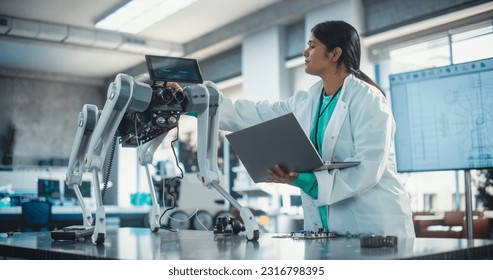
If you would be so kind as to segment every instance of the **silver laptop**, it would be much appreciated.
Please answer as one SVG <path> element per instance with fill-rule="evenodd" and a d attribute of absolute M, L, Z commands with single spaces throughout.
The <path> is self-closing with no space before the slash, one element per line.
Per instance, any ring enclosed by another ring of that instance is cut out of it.
<path fill-rule="evenodd" d="M 267 121 L 227 135 L 225 136 L 255 183 L 265 182 L 271 176 L 267 173 L 267 169 L 274 168 L 277 163 L 287 171 L 296 170 L 300 172 L 335 169 L 354 166 L 359 164 L 359 162 L 324 162 L 309 139 L 304 132 L 301 126 L 293 114 L 289 114 Z"/>

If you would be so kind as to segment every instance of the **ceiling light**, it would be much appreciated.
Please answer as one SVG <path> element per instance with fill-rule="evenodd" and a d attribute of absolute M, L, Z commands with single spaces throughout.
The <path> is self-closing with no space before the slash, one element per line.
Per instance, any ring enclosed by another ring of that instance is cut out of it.
<path fill-rule="evenodd" d="M 94 25 L 98 28 L 130 33 L 138 33 L 144 29 L 188 6 L 198 0 L 133 0 L 115 11 L 99 21 Z"/>

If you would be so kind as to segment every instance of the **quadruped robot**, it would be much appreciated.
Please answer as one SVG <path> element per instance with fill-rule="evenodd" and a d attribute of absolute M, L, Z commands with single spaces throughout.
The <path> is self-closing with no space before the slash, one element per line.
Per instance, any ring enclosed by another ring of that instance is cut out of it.
<path fill-rule="evenodd" d="M 199 171 L 197 175 L 204 187 L 214 188 L 238 210 L 243 221 L 247 240 L 256 241 L 259 237 L 259 227 L 250 210 L 242 206 L 227 192 L 221 187 L 217 161 L 219 123 L 218 114 L 222 94 L 213 82 L 203 81 L 196 59 L 145 55 L 149 77 L 134 78 L 125 74 L 118 74 L 108 88 L 106 101 L 101 111 L 94 105 L 86 104 L 79 114 L 78 125 L 69 161 L 66 181 L 68 186 L 73 189 L 82 209 L 83 226 L 73 226 L 50 232 L 54 240 L 75 239 L 79 237 L 91 237 L 94 244 L 104 244 L 106 232 L 106 217 L 99 177 L 108 158 L 108 153 L 116 144 L 117 138 L 123 147 L 133 147 L 137 149 L 139 164 L 145 168 L 152 202 L 149 217 L 150 231 L 157 232 L 161 227 L 159 220 L 161 213 L 149 170 L 149 164 L 152 164 L 153 155 L 169 131 L 178 127 L 180 114 L 196 112 L 198 124 L 197 153 Z M 91 211 L 85 204 L 79 188 L 84 172 L 91 172 L 96 204 L 94 220 Z M 168 82 L 191 84 L 183 88 L 183 91 L 167 86 Z"/>

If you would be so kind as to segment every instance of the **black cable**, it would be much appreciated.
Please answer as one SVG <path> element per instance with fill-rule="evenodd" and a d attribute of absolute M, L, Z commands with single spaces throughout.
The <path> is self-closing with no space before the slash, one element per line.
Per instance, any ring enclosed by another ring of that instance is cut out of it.
<path fill-rule="evenodd" d="M 112 165 L 113 165 L 114 156 L 117 144 L 117 136 L 114 136 L 112 141 L 112 145 L 110 153 L 110 158 L 109 156 L 108 164 L 105 176 L 103 182 L 102 197 L 102 201 L 104 205 L 105 196 L 107 191 L 108 186 L 109 178 L 111 174 Z"/>
<path fill-rule="evenodd" d="M 181 167 L 180 167 L 178 158 L 174 147 L 173 144 L 179 140 L 179 128 L 178 126 L 176 127 L 177 131 L 175 139 L 171 141 L 171 145 L 173 154 L 175 159 L 176 166 L 179 168 L 180 172 L 180 176 L 175 176 L 175 177 L 171 179 L 171 181 L 179 179 L 183 179 L 184 177 L 184 172 Z"/>
<path fill-rule="evenodd" d="M 117 143 L 117 136 L 113 136 L 111 149 L 106 172 L 103 181 L 103 188 L 101 192 L 101 196 L 102 204 L 104 204 L 105 196 L 107 191 L 109 179 L 111 172 L 112 167 Z M 95 226 L 95 220 L 93 220 L 92 226 Z"/>
<path fill-rule="evenodd" d="M 172 206 L 167 208 L 161 215 L 159 220 L 159 224 L 161 228 L 165 228 L 162 224 L 162 218 L 168 211 L 173 210 L 176 206 L 176 200 L 177 200 L 173 193 L 172 194 L 170 190 L 171 188 L 171 183 L 172 183 L 176 180 L 180 179 L 180 180 L 184 178 L 184 172 L 181 167 L 180 167 L 178 158 L 173 144 L 179 140 L 179 126 L 177 126 L 176 129 L 177 130 L 175 140 L 174 138 L 171 142 L 171 146 L 172 150 L 175 160 L 176 165 L 179 169 L 180 171 L 180 175 L 176 176 L 171 179 L 170 179 L 168 183 L 167 184 L 165 178 L 163 182 L 163 183 L 167 193 L 173 198 L 172 202 Z M 164 197 L 163 197 L 163 204 L 165 204 L 165 200 Z M 164 192 L 163 190 L 163 196 L 164 196 Z M 167 229 L 170 230 L 172 229 Z"/>

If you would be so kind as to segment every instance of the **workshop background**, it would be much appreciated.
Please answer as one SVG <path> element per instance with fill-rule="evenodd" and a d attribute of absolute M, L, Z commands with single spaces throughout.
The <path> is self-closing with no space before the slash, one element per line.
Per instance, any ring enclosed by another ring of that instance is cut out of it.
<path fill-rule="evenodd" d="M 345 20 L 356 27 L 362 38 L 362 70 L 374 79 L 391 97 L 389 75 L 493 57 L 493 2 L 484 0 L 308 0 L 197 0 L 139 32 L 110 30 L 94 27 L 97 21 L 130 1 L 0 0 L 0 164 L 0 210 L 18 205 L 19 201 L 37 197 L 39 180 L 58 180 L 62 193 L 57 206 L 72 206 L 77 203 L 63 189 L 66 167 L 77 127 L 77 117 L 84 104 L 94 104 L 101 109 L 105 102 L 108 85 L 119 72 L 135 76 L 146 73 L 144 54 L 197 58 L 204 78 L 215 82 L 227 97 L 276 100 L 288 98 L 298 90 L 307 89 L 316 79 L 305 74 L 303 52 L 312 26 L 324 20 Z M 253 209 L 265 231 L 285 233 L 300 228 L 302 215 L 298 189 L 289 186 L 253 183 L 224 138 L 225 132 L 221 132 L 220 163 L 224 186 L 243 204 Z M 418 212 L 464 211 L 464 171 L 452 171 L 406 172 L 399 173 L 411 198 L 413 211 Z M 187 171 L 181 185 L 178 209 L 184 218 L 200 211 L 212 217 L 231 211 L 226 203 L 216 203 L 222 198 L 212 190 L 202 189 L 195 175 L 196 120 L 184 115 L 180 121 L 180 143 L 178 148 L 181 167 Z M 105 204 L 123 208 L 146 209 L 148 193 L 145 171 L 138 165 L 136 150 L 120 147 L 117 151 Z M 157 152 L 154 159 L 156 187 L 166 178 L 171 178 L 179 173 L 169 143 L 176 133 L 172 130 Z M 483 178 L 479 171 L 473 173 L 473 208 L 478 211 L 487 210 L 478 197 Z M 191 222 L 173 225 L 182 228 L 192 228 Z M 94 206 L 94 196 L 87 195 L 87 204 Z M 115 225 L 124 225 L 116 216 Z"/>

